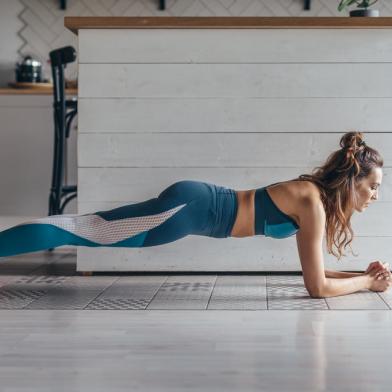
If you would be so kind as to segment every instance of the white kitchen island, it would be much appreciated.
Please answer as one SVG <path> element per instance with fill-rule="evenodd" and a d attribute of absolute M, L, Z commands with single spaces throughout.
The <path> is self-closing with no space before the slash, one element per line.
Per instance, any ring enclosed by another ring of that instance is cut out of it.
<path fill-rule="evenodd" d="M 112 208 L 153 198 L 174 181 L 189 179 L 210 182 L 239 190 L 250 189 L 293 178 L 321 164 L 332 151 L 339 148 L 339 139 L 345 131 L 358 130 L 365 132 L 367 144 L 380 150 L 385 160 L 384 178 L 379 200 L 362 214 L 355 214 L 352 222 L 355 235 L 353 248 L 358 257 L 349 254 L 340 262 L 325 252 L 326 267 L 347 270 L 365 269 L 372 260 L 391 261 L 392 178 L 391 174 L 392 154 L 392 18 L 345 18 L 181 17 L 65 17 L 65 25 L 78 35 L 79 88 L 78 93 L 78 213 L 83 214 Z M 189 236 L 173 243 L 147 248 L 78 248 L 77 271 L 295 271 L 301 269 L 294 236 L 283 241 L 261 236 L 220 239 L 196 236 Z"/>

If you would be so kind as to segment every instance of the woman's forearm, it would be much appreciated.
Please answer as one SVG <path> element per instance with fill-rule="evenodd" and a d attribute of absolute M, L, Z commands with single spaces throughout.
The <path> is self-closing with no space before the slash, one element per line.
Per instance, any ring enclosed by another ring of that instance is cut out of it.
<path fill-rule="evenodd" d="M 339 278 L 337 279 L 345 278 L 349 278 L 363 275 L 363 273 L 350 272 L 346 272 L 329 270 L 325 270 L 325 277 L 328 278 Z"/>
<path fill-rule="evenodd" d="M 339 279 L 327 278 L 326 279 L 324 287 L 320 291 L 318 297 L 331 297 L 349 294 L 365 289 L 369 289 L 370 279 L 368 274 L 362 274 L 361 276 L 357 276 L 349 278 L 343 278 Z"/>

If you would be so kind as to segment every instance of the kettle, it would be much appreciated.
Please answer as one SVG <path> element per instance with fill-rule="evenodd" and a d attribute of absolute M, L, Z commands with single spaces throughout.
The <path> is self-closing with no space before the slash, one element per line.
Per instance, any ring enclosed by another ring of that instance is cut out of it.
<path fill-rule="evenodd" d="M 15 71 L 16 75 L 16 82 L 30 82 L 37 83 L 41 82 L 42 76 L 42 65 L 39 61 L 34 59 L 30 56 L 26 56 L 20 64 L 17 62 Z"/>

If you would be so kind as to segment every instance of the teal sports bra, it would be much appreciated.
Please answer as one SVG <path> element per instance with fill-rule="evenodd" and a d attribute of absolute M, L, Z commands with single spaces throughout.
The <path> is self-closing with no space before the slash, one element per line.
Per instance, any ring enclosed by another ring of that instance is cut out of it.
<path fill-rule="evenodd" d="M 266 190 L 266 187 L 256 189 L 255 196 L 255 235 L 266 235 L 264 236 L 280 239 L 289 237 L 295 234 L 300 228 L 292 218 L 280 210 L 273 201 Z"/>

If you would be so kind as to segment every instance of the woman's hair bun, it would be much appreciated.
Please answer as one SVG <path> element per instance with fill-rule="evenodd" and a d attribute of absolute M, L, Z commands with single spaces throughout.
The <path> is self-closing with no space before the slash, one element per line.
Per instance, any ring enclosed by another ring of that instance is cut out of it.
<path fill-rule="evenodd" d="M 345 151 L 352 150 L 354 154 L 361 146 L 365 146 L 366 144 L 364 140 L 364 136 L 362 132 L 348 132 L 343 135 L 340 141 L 340 145 Z"/>

